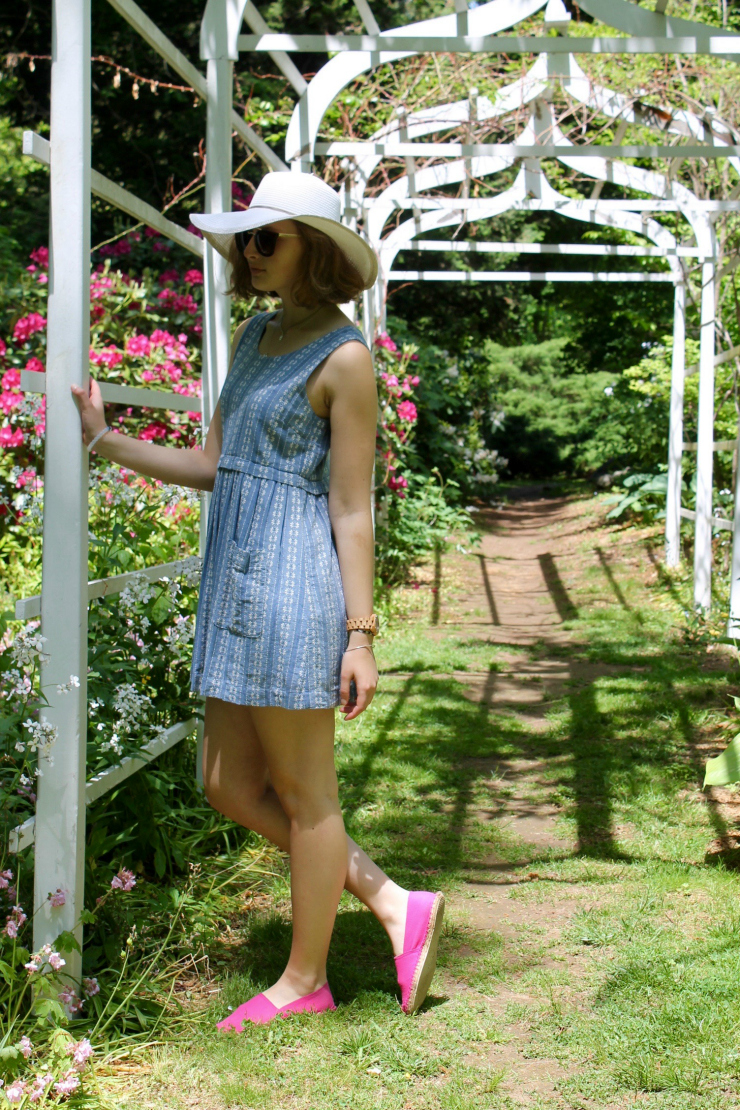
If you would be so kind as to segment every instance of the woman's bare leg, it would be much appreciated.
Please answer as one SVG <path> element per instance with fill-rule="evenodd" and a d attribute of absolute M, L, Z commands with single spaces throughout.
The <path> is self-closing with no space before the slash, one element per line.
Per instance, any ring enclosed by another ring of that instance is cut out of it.
<path fill-rule="evenodd" d="M 233 704 L 214 698 L 206 698 L 203 764 L 204 781 L 208 799 L 214 807 L 238 823 L 259 833 L 286 852 L 290 852 L 290 822 L 277 794 L 271 785 L 264 750 L 251 716 L 252 708 Z M 387 931 L 395 954 L 402 952 L 405 924 L 407 891 L 392 881 L 350 837 L 346 835 L 347 853 L 346 888 L 372 911 Z"/>

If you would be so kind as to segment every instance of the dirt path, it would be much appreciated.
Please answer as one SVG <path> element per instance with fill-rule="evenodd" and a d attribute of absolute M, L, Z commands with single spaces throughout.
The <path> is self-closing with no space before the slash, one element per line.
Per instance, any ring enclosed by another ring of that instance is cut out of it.
<path fill-rule="evenodd" d="M 442 589 L 434 634 L 449 635 L 451 624 L 459 635 L 497 646 L 495 667 L 477 674 L 455 673 L 470 700 L 488 703 L 490 719 L 518 723 L 534 740 L 548 728 L 546 713 L 559 698 L 604 676 L 630 668 L 578 659 L 581 646 L 567 624 L 578 616 L 578 580 L 588 568 L 601 567 L 606 592 L 602 599 L 589 592 L 588 605 L 625 604 L 613 567 L 634 570 L 641 562 L 649 580 L 655 568 L 613 538 L 605 542 L 591 501 L 535 498 L 484 511 L 475 518 L 485 536 L 475 558 L 477 576 L 471 576 L 471 558 L 456 557 L 452 576 L 469 583 L 446 601 Z M 499 1091 L 521 1106 L 558 1103 L 557 1084 L 566 1074 L 558 1061 L 533 1057 L 528 1022 L 511 1020 L 517 1009 L 538 1005 L 526 987 L 533 974 L 567 971 L 572 992 L 588 967 L 561 947 L 564 933 L 577 910 L 594 905 L 593 892 L 584 886 L 547 884 L 536 889 L 544 856 L 567 857 L 583 846 L 561 820 L 561 807 L 551 799 L 553 781 L 545 775 L 550 760 L 534 758 L 476 760 L 479 769 L 489 773 L 490 804 L 469 815 L 469 820 L 494 823 L 520 839 L 521 853 L 515 864 L 493 855 L 484 862 L 491 869 L 449 901 L 449 922 L 462 922 L 476 932 L 495 933 L 503 939 L 503 962 L 508 971 L 498 992 L 479 998 L 490 1016 L 502 1019 L 506 1031 L 502 1043 L 491 1046 L 479 1063 L 505 1075 Z M 448 975 L 443 988 L 455 994 L 462 988 Z M 522 864 L 536 869 L 522 877 Z"/>

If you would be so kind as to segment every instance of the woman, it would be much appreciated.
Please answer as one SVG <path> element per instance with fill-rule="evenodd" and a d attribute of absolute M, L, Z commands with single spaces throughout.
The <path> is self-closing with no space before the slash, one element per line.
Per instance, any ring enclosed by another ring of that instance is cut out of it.
<path fill-rule="evenodd" d="M 338 308 L 375 282 L 378 262 L 368 243 L 341 223 L 339 194 L 314 175 L 279 172 L 264 176 L 247 211 L 193 217 L 193 222 L 232 265 L 232 293 L 243 296 L 272 293 L 281 301 L 280 311 L 258 314 L 235 329 L 228 376 L 201 451 L 165 447 L 111 432 L 106 426 L 99 386 L 91 380 L 89 394 L 73 386 L 82 421 L 83 441 L 112 462 L 165 482 L 212 491 L 191 676 L 192 690 L 205 696 L 203 770 L 206 795 L 216 809 L 290 853 L 293 936 L 289 962 L 277 982 L 236 1009 L 217 1027 L 241 1030 L 247 1022 L 263 1023 L 290 1011 L 335 1009 L 326 974 L 326 959 L 340 895 L 345 887 L 373 911 L 391 938 L 404 1011 L 412 1012 L 422 1003 L 433 974 L 444 903 L 442 894 L 401 889 L 346 835 L 339 803 L 333 753 L 335 706 L 353 720 L 370 704 L 379 678 L 371 645 L 378 621 L 372 612 L 373 550 L 371 479 L 376 437 L 377 395 L 371 355 L 361 333 Z M 328 484 L 324 466 L 331 446 Z"/>

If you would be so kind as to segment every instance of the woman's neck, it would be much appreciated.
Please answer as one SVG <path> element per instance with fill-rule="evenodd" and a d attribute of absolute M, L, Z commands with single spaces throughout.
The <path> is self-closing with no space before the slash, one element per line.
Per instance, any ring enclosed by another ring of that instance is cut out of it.
<path fill-rule="evenodd" d="M 297 329 L 310 319 L 311 323 L 319 322 L 327 309 L 335 307 L 333 305 L 325 304 L 318 305 L 311 308 L 306 308 L 290 303 L 281 302 L 281 307 L 279 319 L 283 333 L 289 329 Z"/>

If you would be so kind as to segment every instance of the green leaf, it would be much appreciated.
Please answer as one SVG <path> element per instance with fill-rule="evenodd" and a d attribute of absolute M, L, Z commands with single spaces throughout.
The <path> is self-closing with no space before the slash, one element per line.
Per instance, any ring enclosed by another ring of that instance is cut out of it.
<path fill-rule="evenodd" d="M 55 945 L 57 949 L 63 952 L 70 952 L 73 950 L 81 953 L 81 947 L 78 941 L 70 931 L 64 931 L 58 935 L 55 941 Z"/>
<path fill-rule="evenodd" d="M 703 787 L 728 785 L 740 781 L 740 732 L 733 739 L 725 750 L 715 758 L 707 760 Z"/>

